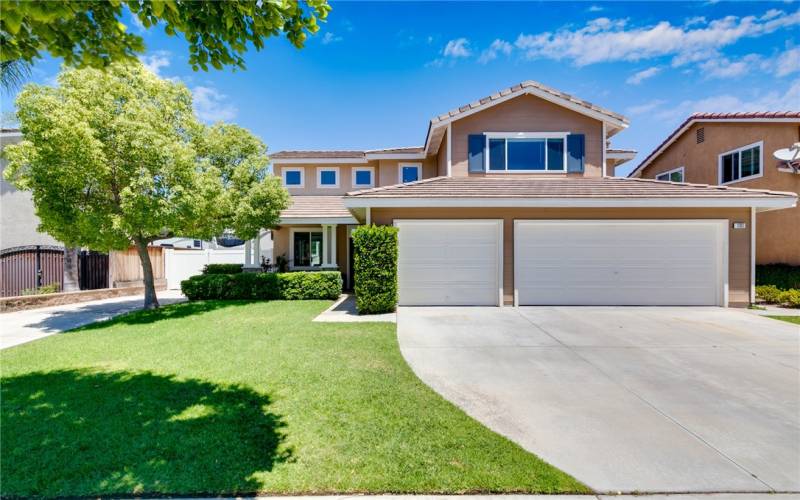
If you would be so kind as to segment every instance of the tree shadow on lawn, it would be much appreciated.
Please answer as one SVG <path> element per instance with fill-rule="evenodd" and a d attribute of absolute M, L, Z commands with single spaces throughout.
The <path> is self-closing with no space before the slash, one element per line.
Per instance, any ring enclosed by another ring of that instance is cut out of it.
<path fill-rule="evenodd" d="M 32 373 L 3 379 L 2 388 L 2 496 L 61 496 L 160 493 L 246 493 L 258 491 L 260 484 L 252 478 L 254 472 L 272 470 L 276 464 L 291 460 L 292 452 L 285 444 L 284 423 L 281 417 L 269 412 L 270 397 L 241 386 L 222 386 L 198 380 L 183 380 L 147 372 L 100 372 L 86 369 Z"/>

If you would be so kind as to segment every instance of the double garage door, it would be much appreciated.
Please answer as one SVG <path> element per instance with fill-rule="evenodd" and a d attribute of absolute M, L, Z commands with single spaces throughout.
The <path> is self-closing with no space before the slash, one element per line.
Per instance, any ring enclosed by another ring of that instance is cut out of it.
<path fill-rule="evenodd" d="M 713 220 L 516 220 L 512 238 L 505 238 L 513 246 L 512 269 L 506 268 L 506 274 L 513 276 L 514 302 L 519 305 L 725 305 L 725 285 L 727 273 L 727 226 L 725 222 Z M 399 305 L 500 305 L 503 301 L 503 225 L 501 220 L 396 220 L 399 231 Z"/>

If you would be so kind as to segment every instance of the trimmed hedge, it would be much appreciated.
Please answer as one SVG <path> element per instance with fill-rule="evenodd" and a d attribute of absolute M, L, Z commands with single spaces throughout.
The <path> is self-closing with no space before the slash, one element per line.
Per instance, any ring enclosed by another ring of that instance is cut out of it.
<path fill-rule="evenodd" d="M 220 274 L 234 274 L 243 272 L 243 264 L 208 264 L 203 267 L 202 273 L 203 275 Z"/>
<path fill-rule="evenodd" d="M 371 225 L 358 227 L 352 234 L 354 251 L 354 272 L 356 303 L 359 314 L 380 314 L 394 311 L 397 301 L 398 228 L 390 226 L 382 226 Z"/>
<path fill-rule="evenodd" d="M 247 299 L 254 300 L 305 300 L 320 299 L 335 300 L 342 294 L 342 280 L 341 273 L 333 271 L 315 272 L 263 273 L 209 274 L 197 275 L 181 282 L 181 291 L 190 300 L 208 300 L 212 299 L 233 300 Z"/>
<path fill-rule="evenodd" d="M 767 265 L 760 265 L 756 266 L 756 285 L 773 285 L 782 290 L 796 289 L 800 290 L 800 266 L 792 266 L 784 264 L 769 264 Z"/>

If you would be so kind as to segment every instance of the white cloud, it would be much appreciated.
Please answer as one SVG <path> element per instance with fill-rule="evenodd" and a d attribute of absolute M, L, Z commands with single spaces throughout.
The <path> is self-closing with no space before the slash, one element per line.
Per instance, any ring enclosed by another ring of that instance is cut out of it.
<path fill-rule="evenodd" d="M 644 81 L 658 74 L 662 69 L 654 66 L 640 71 L 630 76 L 626 81 L 627 84 L 634 85 L 638 85 Z"/>
<path fill-rule="evenodd" d="M 781 77 L 797 72 L 800 72 L 800 47 L 788 49 L 776 57 L 775 68 L 775 72 L 776 76 Z"/>
<path fill-rule="evenodd" d="M 497 58 L 499 52 L 507 56 L 511 54 L 513 47 L 509 42 L 501 39 L 495 39 L 488 48 L 482 51 L 478 59 L 478 63 L 485 64 Z"/>
<path fill-rule="evenodd" d="M 750 99 L 744 99 L 728 94 L 713 96 L 698 100 L 687 100 L 656 113 L 655 118 L 662 120 L 675 121 L 682 119 L 695 112 L 735 112 L 758 111 L 783 111 L 796 109 L 800 100 L 800 81 L 795 81 L 785 92 L 773 91 L 762 94 Z"/>
<path fill-rule="evenodd" d="M 343 40 L 342 36 L 338 36 L 331 32 L 326 32 L 322 38 L 322 44 L 325 45 L 332 43 L 339 42 Z"/>
<path fill-rule="evenodd" d="M 666 101 L 660 99 L 656 99 L 639 105 L 632 106 L 626 109 L 626 113 L 633 116 L 645 114 L 653 111 L 662 106 Z"/>
<path fill-rule="evenodd" d="M 722 79 L 727 78 L 734 78 L 743 75 L 756 68 L 762 57 L 755 54 L 750 54 L 738 60 L 733 61 L 723 57 L 710 59 L 699 64 L 699 69 L 703 72 L 703 76 L 708 79 L 718 78 Z"/>
<path fill-rule="evenodd" d="M 592 5 L 586 10 L 589 12 L 600 12 L 604 10 L 606 10 L 601 6 L 596 5 Z"/>
<path fill-rule="evenodd" d="M 155 74 L 161 76 L 160 70 L 170 66 L 171 53 L 168 51 L 160 50 L 152 53 L 143 55 L 139 57 L 142 64 L 149 70 Z"/>
<path fill-rule="evenodd" d="M 469 47 L 469 41 L 464 37 L 448 41 L 443 50 L 444 57 L 461 58 L 471 57 L 472 53 Z"/>
<path fill-rule="evenodd" d="M 216 88 L 209 86 L 197 86 L 192 89 L 194 107 L 197 115 L 201 120 L 208 122 L 227 121 L 233 119 L 239 111 L 235 106 L 228 102 L 228 96 L 219 92 Z"/>
<path fill-rule="evenodd" d="M 143 33 L 148 30 L 147 29 L 137 15 L 131 13 L 131 19 L 132 23 L 135 27 L 138 33 Z"/>
<path fill-rule="evenodd" d="M 693 26 L 676 26 L 667 21 L 644 27 L 630 27 L 626 20 L 615 20 L 600 18 L 590 21 L 583 27 L 576 29 L 565 28 L 557 31 L 537 34 L 521 34 L 514 44 L 529 58 L 547 58 L 557 60 L 570 60 L 577 66 L 613 61 L 637 61 L 657 57 L 674 56 L 673 64 L 678 65 L 706 59 L 716 54 L 717 50 L 747 37 L 757 37 L 783 28 L 800 25 L 800 10 L 791 13 L 773 9 L 760 16 L 728 16 L 708 22 L 695 18 Z"/>

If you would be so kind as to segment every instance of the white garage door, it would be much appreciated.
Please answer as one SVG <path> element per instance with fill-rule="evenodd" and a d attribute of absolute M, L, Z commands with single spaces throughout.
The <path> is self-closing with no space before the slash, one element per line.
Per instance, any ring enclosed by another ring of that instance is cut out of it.
<path fill-rule="evenodd" d="M 501 276 L 502 221 L 494 220 L 399 220 L 394 223 L 399 229 L 398 291 L 400 305 L 499 305 L 502 286 Z"/>
<path fill-rule="evenodd" d="M 727 257 L 727 226 L 725 221 L 708 220 L 704 221 L 515 221 L 515 285 L 518 305 L 726 305 Z"/>

